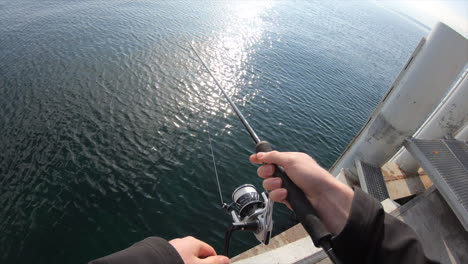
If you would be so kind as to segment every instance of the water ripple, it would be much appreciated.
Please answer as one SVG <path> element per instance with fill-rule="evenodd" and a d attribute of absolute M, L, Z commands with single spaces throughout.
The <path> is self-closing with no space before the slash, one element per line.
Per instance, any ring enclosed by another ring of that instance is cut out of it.
<path fill-rule="evenodd" d="M 168 238 L 194 235 L 212 244 L 218 251 L 222 249 L 224 232 L 230 218 L 221 210 L 208 148 L 207 123 L 212 135 L 215 155 L 222 184 L 223 199 L 229 201 L 232 190 L 239 185 L 248 182 L 261 186 L 261 180 L 255 176 L 256 167 L 246 161 L 254 146 L 222 94 L 187 44 L 191 43 L 261 137 L 271 141 L 278 149 L 304 151 L 312 154 L 323 166 L 329 166 L 357 131 L 401 67 L 420 36 L 426 34 L 370 3 L 274 2 L 267 1 L 245 2 L 114 1 L 80 2 L 56 1 L 0 1 L 0 190 L 0 263 L 82 263 L 128 246 L 147 236 L 156 235 Z M 257 243 L 251 234 L 238 234 L 232 242 L 233 252 L 239 252 Z M 288 224 L 288 211 L 283 207 L 277 206 L 275 233 Z"/>

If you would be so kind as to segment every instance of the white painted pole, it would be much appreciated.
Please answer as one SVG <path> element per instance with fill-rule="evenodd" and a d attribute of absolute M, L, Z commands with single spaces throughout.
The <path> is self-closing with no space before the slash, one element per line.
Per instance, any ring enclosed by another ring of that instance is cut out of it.
<path fill-rule="evenodd" d="M 330 170 L 333 175 L 337 175 L 341 168 L 349 168 L 351 172 L 355 173 L 354 161 L 358 159 L 376 166 L 381 166 L 394 155 L 402 145 L 403 141 L 414 133 L 438 104 L 442 96 L 452 84 L 468 60 L 468 40 L 444 24 L 438 23 L 431 32 L 421 49 L 407 66 L 395 88 L 388 93 L 376 109 L 370 119 L 335 163 Z"/>
<path fill-rule="evenodd" d="M 468 78 L 466 70 L 459 80 L 436 109 L 420 128 L 412 137 L 423 139 L 440 139 L 449 136 L 454 137 L 456 132 L 462 128 L 466 124 L 468 124 Z M 400 166 L 400 168 L 406 172 L 412 173 L 416 173 L 420 166 L 408 151 L 404 150 L 398 153 L 392 160 Z"/>

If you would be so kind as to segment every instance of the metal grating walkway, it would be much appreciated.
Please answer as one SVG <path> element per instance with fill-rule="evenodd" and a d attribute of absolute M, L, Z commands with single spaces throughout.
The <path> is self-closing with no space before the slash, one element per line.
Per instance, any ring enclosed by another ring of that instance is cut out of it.
<path fill-rule="evenodd" d="M 452 152 L 457 159 L 468 172 L 468 148 L 465 142 L 456 140 L 444 140 L 444 142 L 447 146 Z"/>
<path fill-rule="evenodd" d="M 387 188 L 380 168 L 369 164 L 359 160 L 355 161 L 360 183 L 361 185 L 361 189 L 376 198 L 379 202 L 389 198 L 389 196 Z"/>
<path fill-rule="evenodd" d="M 433 140 L 418 139 L 412 138 L 405 141 L 404 145 L 417 161 L 432 180 L 438 189 L 459 219 L 468 232 L 468 146 L 464 141 L 437 139 Z"/>

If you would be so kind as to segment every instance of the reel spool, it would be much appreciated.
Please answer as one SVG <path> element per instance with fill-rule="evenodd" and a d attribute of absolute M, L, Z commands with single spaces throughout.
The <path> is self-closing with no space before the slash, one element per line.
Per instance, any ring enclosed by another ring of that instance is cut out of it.
<path fill-rule="evenodd" d="M 258 240 L 262 243 L 266 245 L 269 243 L 271 237 L 271 233 L 273 225 L 272 215 L 273 209 L 273 202 L 269 200 L 265 192 L 261 193 L 262 200 L 254 185 L 250 184 L 244 184 L 235 189 L 232 194 L 233 203 L 229 206 L 225 204 L 224 206 L 230 214 L 233 220 L 233 222 L 226 233 L 225 250 L 226 257 L 228 255 L 229 243 L 232 232 L 237 231 L 252 231 Z"/>
<path fill-rule="evenodd" d="M 255 211 L 260 208 L 264 208 L 264 202 L 260 200 L 259 194 L 253 185 L 249 184 L 244 184 L 234 190 L 232 194 L 232 198 L 237 208 L 238 215 L 243 219 L 247 216 L 251 216 L 254 215 Z"/>

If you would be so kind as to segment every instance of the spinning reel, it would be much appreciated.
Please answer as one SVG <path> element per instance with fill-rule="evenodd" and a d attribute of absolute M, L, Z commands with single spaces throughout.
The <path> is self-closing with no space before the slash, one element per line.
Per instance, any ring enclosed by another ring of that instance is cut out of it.
<path fill-rule="evenodd" d="M 273 224 L 272 216 L 273 208 L 273 201 L 269 200 L 269 199 L 264 191 L 261 195 L 262 199 L 261 201 L 260 196 L 255 187 L 251 184 L 244 184 L 235 189 L 232 195 L 233 202 L 229 205 L 223 203 L 223 206 L 231 216 L 233 220 L 232 224 L 228 229 L 226 233 L 225 248 L 225 254 L 228 255 L 230 238 L 233 231 L 249 231 L 254 232 L 255 237 L 263 244 L 268 245 L 270 240 Z"/>

